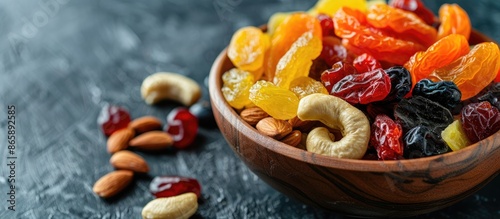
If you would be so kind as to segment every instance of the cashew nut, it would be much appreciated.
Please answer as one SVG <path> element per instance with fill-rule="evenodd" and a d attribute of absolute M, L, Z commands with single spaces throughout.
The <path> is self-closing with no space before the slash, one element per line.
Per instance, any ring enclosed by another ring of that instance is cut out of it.
<path fill-rule="evenodd" d="M 193 104 L 198 101 L 201 96 L 201 90 L 199 85 L 193 80 L 180 74 L 164 72 L 160 72 L 151 75 L 144 79 L 141 88 L 141 93 L 142 97 L 147 104 L 154 104 L 159 102 L 163 100 L 173 100 L 181 103 L 186 106 L 189 106 Z"/>
<path fill-rule="evenodd" d="M 306 144 L 307 150 L 319 154 L 341 158 L 359 159 L 363 157 L 367 149 L 370 136 L 370 125 L 368 119 L 361 111 L 338 97 L 324 94 L 312 94 L 305 97 L 300 100 L 297 115 L 300 120 L 316 120 L 321 122 L 330 128 L 338 130 L 342 133 L 343 138 L 335 142 L 334 138 L 326 128 L 322 127 L 315 128 L 308 134 Z"/>
<path fill-rule="evenodd" d="M 142 215 L 143 219 L 187 219 L 193 215 L 197 210 L 198 206 L 197 197 L 195 193 L 190 192 L 176 196 L 165 198 L 158 198 L 151 201 L 144 207 L 142 211 Z"/>

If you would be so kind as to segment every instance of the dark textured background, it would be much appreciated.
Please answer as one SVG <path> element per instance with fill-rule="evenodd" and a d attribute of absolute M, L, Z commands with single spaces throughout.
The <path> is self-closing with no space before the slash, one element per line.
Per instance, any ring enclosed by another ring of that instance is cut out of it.
<path fill-rule="evenodd" d="M 100 108 L 107 102 L 124 106 L 129 109 L 133 117 L 152 115 L 164 118 L 176 104 L 153 107 L 146 105 L 141 99 L 139 89 L 143 78 L 157 71 L 169 71 L 181 73 L 193 78 L 202 84 L 216 55 L 223 49 L 236 29 L 243 26 L 264 24 L 272 13 L 279 11 L 304 10 L 313 5 L 315 1 L 283 0 L 279 1 L 207 0 L 150 0 L 146 1 L 126 0 L 0 0 L 0 197 L 0 218 L 139 218 L 142 207 L 153 198 L 148 191 L 149 177 L 138 178 L 126 192 L 113 200 L 105 201 L 92 194 L 93 182 L 113 169 L 108 163 L 109 155 L 105 149 L 106 138 L 99 131 L 96 121 Z M 198 178 L 203 187 L 203 198 L 196 217 L 209 218 L 344 218 L 342 216 L 309 207 L 283 196 L 262 182 L 237 159 L 216 128 L 202 128 L 195 145 L 189 150 L 157 155 L 141 153 L 151 165 L 150 175 L 180 175 Z M 418 218 L 500 218 L 500 178 L 498 177 L 476 194 L 449 208 Z M 7 107 L 10 103 L 16 105 L 17 153 L 17 202 L 15 214 L 7 210 L 7 165 L 6 135 Z M 469 12 L 474 26 L 500 42 L 500 1 L 474 0 L 457 1 Z M 428 1 L 426 3 L 436 12 L 439 4 L 452 1 Z M 205 88 L 204 98 L 209 97 Z"/>

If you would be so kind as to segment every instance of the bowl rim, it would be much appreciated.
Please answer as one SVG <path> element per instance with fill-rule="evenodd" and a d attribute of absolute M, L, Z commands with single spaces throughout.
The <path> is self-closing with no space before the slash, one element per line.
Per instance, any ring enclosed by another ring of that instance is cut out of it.
<path fill-rule="evenodd" d="M 423 171 L 428 170 L 431 166 L 435 167 L 437 165 L 444 167 L 448 165 L 466 160 L 483 145 L 494 144 L 488 152 L 493 152 L 500 153 L 500 144 L 496 144 L 496 139 L 500 139 L 500 130 L 489 137 L 458 151 L 454 151 L 438 155 L 428 157 L 399 160 L 364 160 L 337 158 L 314 153 L 285 144 L 270 137 L 263 135 L 256 129 L 241 119 L 234 109 L 229 105 L 223 96 L 221 91 L 222 83 L 222 78 L 224 63 L 230 61 L 227 55 L 227 47 L 221 51 L 211 67 L 209 78 L 209 94 L 211 99 L 212 107 L 215 107 L 214 113 L 218 112 L 232 126 L 241 134 L 245 135 L 248 138 L 254 140 L 256 145 L 293 159 L 311 164 L 330 168 L 354 171 L 385 172 L 389 171 L 394 172 Z M 491 39 L 475 30 L 470 34 L 488 41 L 495 42 Z M 254 136 L 262 136 L 257 138 Z"/>

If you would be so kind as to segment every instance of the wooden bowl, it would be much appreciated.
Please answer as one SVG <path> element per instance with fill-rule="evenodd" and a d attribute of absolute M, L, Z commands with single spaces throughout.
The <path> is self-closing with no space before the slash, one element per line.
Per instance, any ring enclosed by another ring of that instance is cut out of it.
<path fill-rule="evenodd" d="M 221 92 L 222 74 L 233 67 L 225 48 L 215 61 L 212 67 L 209 80 L 211 101 L 215 118 L 220 130 L 233 150 L 248 167 L 263 180 L 277 190 L 290 197 L 300 200 L 304 203 L 351 216 L 373 216 L 396 217 L 411 216 L 430 212 L 447 207 L 473 194 L 497 176 L 500 171 L 500 131 L 486 139 L 459 151 L 431 157 L 396 161 L 380 161 L 341 159 L 316 154 L 292 147 L 261 134 L 254 128 L 243 121 L 225 100 Z M 492 40 L 474 30 L 470 40 L 472 44 Z"/>

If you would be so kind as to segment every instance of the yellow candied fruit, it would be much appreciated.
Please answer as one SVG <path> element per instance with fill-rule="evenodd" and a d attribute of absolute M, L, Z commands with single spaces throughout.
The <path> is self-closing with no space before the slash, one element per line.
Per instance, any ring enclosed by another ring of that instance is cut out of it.
<path fill-rule="evenodd" d="M 233 108 L 237 109 L 241 109 L 246 106 L 251 104 L 249 97 L 249 91 L 252 86 L 254 82 L 254 76 L 249 72 L 234 68 L 223 74 L 222 78 L 223 82 L 222 93 L 226 100 Z"/>
<path fill-rule="evenodd" d="M 242 70 L 249 71 L 255 71 L 263 67 L 264 62 L 264 58 L 266 51 L 270 45 L 270 39 L 267 34 L 263 33 L 261 29 L 254 27 L 244 27 L 240 29 L 233 35 L 228 48 L 228 57 L 236 67 Z"/>
<path fill-rule="evenodd" d="M 460 120 L 456 120 L 451 124 L 444 130 L 443 130 L 441 134 L 443 139 L 446 143 L 453 151 L 457 151 L 466 147 L 471 144 L 464 131 L 462 127 Z"/>
<path fill-rule="evenodd" d="M 307 12 L 312 15 L 325 14 L 332 16 L 342 7 L 347 7 L 365 12 L 367 9 L 367 1 L 365 0 L 351 0 L 347 1 L 335 0 L 320 0 Z"/>
<path fill-rule="evenodd" d="M 290 90 L 296 94 L 299 99 L 301 99 L 306 96 L 314 93 L 318 93 L 329 94 L 327 90 L 323 84 L 322 83 L 311 78 L 306 76 L 307 77 L 301 77 L 297 78 L 291 82 L 290 86 Z"/>
<path fill-rule="evenodd" d="M 295 12 L 279 12 L 272 14 L 268 21 L 267 26 L 267 33 L 271 36 L 273 35 L 279 25 L 288 17 Z"/>
<path fill-rule="evenodd" d="M 291 91 L 287 89 L 277 86 L 272 83 L 267 81 L 262 80 L 258 81 L 251 87 L 249 99 L 257 106 L 276 119 L 285 120 L 291 119 L 295 117 L 297 113 L 298 106 L 299 100 L 297 96 Z"/>
<path fill-rule="evenodd" d="M 293 43 L 291 47 L 279 61 L 276 67 L 276 71 L 273 82 L 278 86 L 288 89 L 290 85 L 291 81 L 299 77 L 308 75 L 312 65 L 312 61 L 317 58 L 320 54 L 322 49 L 322 44 L 321 39 L 313 35 L 311 31 L 306 32 Z"/>

